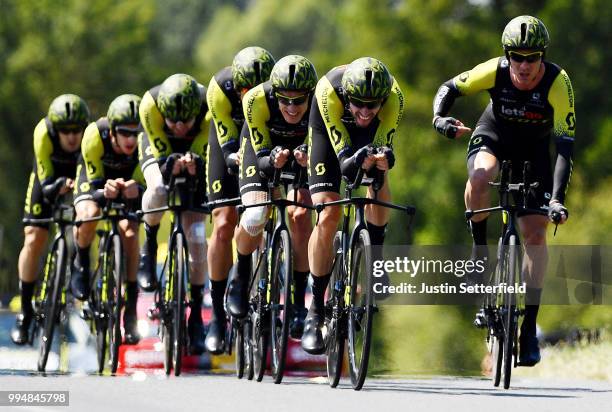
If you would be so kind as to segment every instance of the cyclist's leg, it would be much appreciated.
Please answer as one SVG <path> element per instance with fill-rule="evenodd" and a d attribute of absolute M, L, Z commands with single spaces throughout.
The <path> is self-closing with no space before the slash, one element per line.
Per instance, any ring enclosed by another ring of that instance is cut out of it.
<path fill-rule="evenodd" d="M 247 208 L 242 214 L 239 227 L 236 229 L 235 236 L 237 255 L 236 273 L 228 289 L 228 309 L 233 316 L 240 318 L 246 316 L 248 307 L 248 283 L 252 269 L 252 260 L 251 255 L 261 243 L 262 235 L 267 219 L 269 209 L 264 206 Z M 257 166 L 257 160 L 248 136 L 248 129 L 245 124 L 242 133 L 242 144 L 240 152 L 241 161 L 239 179 L 240 193 L 244 206 L 268 200 L 267 185 L 267 180 L 260 175 Z"/>
<path fill-rule="evenodd" d="M 204 327 L 201 313 L 203 298 L 204 286 L 207 270 L 207 249 L 205 223 L 204 224 L 205 215 L 193 212 L 184 212 L 182 217 L 184 230 L 189 252 L 189 278 L 191 295 L 190 308 L 190 313 L 188 321 L 188 331 L 190 339 L 190 348 L 192 353 L 199 354 L 204 352 Z"/>
<path fill-rule="evenodd" d="M 306 314 L 305 301 L 305 293 L 308 280 L 309 269 L 308 258 L 308 244 L 312 229 L 312 223 L 311 214 L 308 209 L 291 206 L 287 210 L 289 218 L 289 223 L 293 252 L 293 281 L 295 286 L 294 293 L 294 316 L 292 320 L 290 331 L 292 338 L 300 339 L 303 331 Z M 312 201 L 310 194 L 307 188 L 300 188 L 297 193 L 297 200 L 299 202 L 311 205 Z M 287 198 L 294 199 L 294 192 L 293 190 L 288 193 Z"/>
<path fill-rule="evenodd" d="M 17 315 L 15 325 L 11 332 L 11 337 L 14 343 L 21 345 L 28 341 L 28 331 L 33 312 L 32 299 L 41 259 L 49 236 L 49 225 L 45 224 L 24 226 L 24 242 L 18 258 L 18 269 L 20 282 L 21 312 Z M 51 205 L 43 198 L 41 185 L 36 174 L 36 165 L 31 175 L 25 201 L 24 218 L 35 219 L 47 218 L 51 216 Z"/>
<path fill-rule="evenodd" d="M 167 204 L 167 192 L 165 188 L 160 170 L 156 160 L 151 153 L 149 146 L 149 140 L 146 134 L 142 133 L 139 137 L 139 153 L 141 157 L 140 162 L 143 173 L 147 186 L 142 198 L 142 208 L 144 211 L 156 208 L 161 207 Z M 137 276 L 139 285 L 143 290 L 150 291 L 155 290 L 157 283 L 156 267 L 157 259 L 157 234 L 163 213 L 155 213 L 143 215 L 145 234 L 145 241 L 142 246 L 141 251 L 140 262 Z"/>
<path fill-rule="evenodd" d="M 308 245 L 309 266 L 312 276 L 313 283 L 312 287 L 313 297 L 305 322 L 302 344 L 303 349 L 310 353 L 321 353 L 325 350 L 322 334 L 322 328 L 324 320 L 324 295 L 330 278 L 335 251 L 333 249 L 333 240 L 341 218 L 341 206 L 326 207 L 319 215 L 318 222 L 311 234 Z M 314 128 L 309 146 L 309 179 L 308 183 L 312 198 L 313 204 L 329 202 L 341 199 L 339 193 L 341 176 L 338 159 L 325 131 L 320 128 Z"/>
<path fill-rule="evenodd" d="M 90 246 L 94 239 L 97 222 L 88 222 L 73 228 L 77 252 L 73 263 L 74 269 L 70 279 L 72 293 L 78 300 L 86 300 L 89 295 L 90 289 Z M 91 218 L 100 215 L 100 209 L 97 203 L 93 199 L 93 193 L 94 189 L 87 180 L 86 171 L 85 167 L 82 161 L 78 165 L 79 172 L 75 186 L 75 197 L 74 204 L 77 220 Z"/>
<path fill-rule="evenodd" d="M 535 365 L 540 359 L 536 329 L 536 323 L 543 283 L 548 261 L 548 257 L 546 237 L 546 231 L 548 224 L 548 216 L 529 214 L 519 216 L 519 227 L 521 231 L 525 251 L 522 270 L 523 278 L 527 285 L 525 315 L 521 326 L 520 365 L 530 366 Z M 531 158 L 531 179 L 539 181 L 539 186 L 535 190 L 535 196 L 528 199 L 528 206 L 535 209 L 547 206 L 552 188 L 552 170 L 548 153 L 548 142 L 540 144 Z"/>
<path fill-rule="evenodd" d="M 124 326 L 124 341 L 128 344 L 135 344 L 139 342 L 140 336 L 137 327 L 137 309 L 138 293 L 137 272 L 139 260 L 138 222 L 124 220 L 119 222 L 119 229 L 122 242 L 126 265 L 126 291 L 125 308 L 123 316 Z"/>

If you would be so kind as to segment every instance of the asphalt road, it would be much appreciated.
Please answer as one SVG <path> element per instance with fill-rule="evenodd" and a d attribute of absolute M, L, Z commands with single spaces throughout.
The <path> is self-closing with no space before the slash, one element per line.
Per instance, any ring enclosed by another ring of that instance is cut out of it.
<path fill-rule="evenodd" d="M 292 411 L 339 410 L 370 411 L 388 410 L 433 411 L 441 410 L 470 411 L 493 410 L 497 412 L 522 410 L 531 411 L 605 411 L 612 405 L 612 386 L 602 382 L 513 379 L 511 390 L 493 388 L 489 379 L 441 377 L 396 379 L 369 379 L 361 392 L 354 392 L 347 382 L 336 389 L 330 389 L 324 378 L 286 378 L 281 385 L 274 385 L 267 376 L 262 383 L 238 380 L 232 375 L 194 374 L 167 378 L 162 374 L 138 372 L 130 376 L 106 377 L 91 375 L 53 375 L 45 377 L 18 371 L 0 372 L 0 390 L 56 390 L 69 391 L 69 407 L 0 407 L 4 410 L 35 411 L 149 411 L 227 410 L 271 411 L 278 410 Z"/>

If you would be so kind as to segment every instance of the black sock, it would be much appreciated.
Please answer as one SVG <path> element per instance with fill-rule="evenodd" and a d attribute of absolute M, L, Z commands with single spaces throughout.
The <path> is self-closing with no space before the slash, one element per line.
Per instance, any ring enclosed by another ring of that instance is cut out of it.
<path fill-rule="evenodd" d="M 129 307 L 136 307 L 138 296 L 138 285 L 137 281 L 127 281 L 126 284 L 126 308 Z"/>
<path fill-rule="evenodd" d="M 293 275 L 295 288 L 294 293 L 294 304 L 295 308 L 301 308 L 305 307 L 304 296 L 308 281 L 308 276 L 309 272 L 302 272 L 293 270 Z"/>
<path fill-rule="evenodd" d="M 370 222 L 366 222 L 368 231 L 369 231 L 371 244 L 374 245 L 381 245 L 384 243 L 385 235 L 387 224 L 381 226 L 375 225 Z"/>
<path fill-rule="evenodd" d="M 35 286 L 35 282 L 27 282 L 22 280 L 20 281 L 21 299 L 21 307 L 22 313 L 27 314 L 32 314 L 33 310 L 32 303 L 32 298 Z"/>
<path fill-rule="evenodd" d="M 79 261 L 79 263 L 82 268 L 89 269 L 90 263 L 90 246 L 83 248 L 77 246 L 77 253 Z"/>
<path fill-rule="evenodd" d="M 250 276 L 252 268 L 252 259 L 251 255 L 243 255 L 238 252 L 237 269 L 237 275 L 239 279 L 244 280 L 248 280 Z"/>
<path fill-rule="evenodd" d="M 201 310 L 203 298 L 204 285 L 196 285 L 192 283 L 190 284 L 191 294 L 191 303 L 190 301 L 191 312 L 189 320 L 195 319 L 199 319 L 201 322 Z"/>
<path fill-rule="evenodd" d="M 144 226 L 146 238 L 147 243 L 149 247 L 149 251 L 152 251 L 157 248 L 157 235 L 160 225 L 151 226 L 145 222 Z"/>
<path fill-rule="evenodd" d="M 329 282 L 330 276 L 331 278 L 331 273 L 323 276 L 316 276 L 312 275 L 313 281 L 312 289 L 313 295 L 313 302 L 312 300 L 314 306 L 319 309 L 323 309 L 324 305 L 324 301 L 325 291 Z"/>
<path fill-rule="evenodd" d="M 532 336 L 536 336 L 536 321 L 538 313 L 542 289 L 532 288 L 527 287 L 526 294 L 526 301 L 524 317 L 523 322 L 521 326 L 521 332 L 526 335 Z"/>
<path fill-rule="evenodd" d="M 217 281 L 210 279 L 211 287 L 211 295 L 213 308 L 213 312 L 212 316 L 216 318 L 221 317 L 225 317 L 224 300 L 225 291 L 227 284 L 227 279 Z"/>
<path fill-rule="evenodd" d="M 475 245 L 487 245 L 487 220 L 486 218 L 481 221 L 477 222 L 471 221 L 470 222 L 471 231 L 473 239 Z"/>

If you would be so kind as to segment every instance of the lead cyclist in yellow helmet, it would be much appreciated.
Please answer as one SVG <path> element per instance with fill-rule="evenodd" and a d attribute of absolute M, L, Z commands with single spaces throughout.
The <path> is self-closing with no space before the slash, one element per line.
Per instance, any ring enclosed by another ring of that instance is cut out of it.
<path fill-rule="evenodd" d="M 557 215 L 562 219 L 557 222 L 563 224 L 569 215 L 564 203 L 572 169 L 572 156 L 576 123 L 573 89 L 568 74 L 559 66 L 544 59 L 549 45 L 549 34 L 543 22 L 534 16 L 515 17 L 506 26 L 502 35 L 503 56 L 493 58 L 449 80 L 440 86 L 434 101 L 433 125 L 438 132 L 452 139 L 458 138 L 472 131 L 461 122 L 448 114 L 456 98 L 487 90 L 492 98 L 478 121 L 469 141 L 467 157 L 468 175 L 465 192 L 465 206 L 471 210 L 489 207 L 489 182 L 494 180 L 499 171 L 500 161 L 511 160 L 513 165 L 512 180 L 522 181 L 522 163 L 527 160 L 531 162 L 533 178 L 539 181 L 535 196 L 529 199 L 528 207 L 548 209 L 549 217 L 527 213 L 518 219 L 525 247 L 523 274 L 527 284 L 525 317 L 521 326 L 519 362 L 523 366 L 532 366 L 541 361 L 536 334 L 536 320 L 547 262 L 546 243 L 547 222 Z M 475 247 L 487 244 L 486 215 L 480 214 L 473 217 L 470 223 L 474 244 L 473 259 L 484 259 L 481 255 L 487 249 Z M 552 139 L 557 151 L 554 167 L 551 163 L 549 145 Z"/>

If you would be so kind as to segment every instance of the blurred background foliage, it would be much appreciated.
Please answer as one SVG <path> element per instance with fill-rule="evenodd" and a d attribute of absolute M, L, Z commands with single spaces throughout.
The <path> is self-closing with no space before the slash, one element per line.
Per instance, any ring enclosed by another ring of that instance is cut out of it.
<path fill-rule="evenodd" d="M 552 41 L 546 58 L 562 66 L 569 73 L 575 92 L 578 122 L 573 176 L 567 203 L 572 217 L 551 242 L 561 244 L 609 244 L 612 227 L 612 209 L 608 203 L 612 195 L 612 123 L 610 94 L 604 84 L 610 74 L 612 3 L 607 0 L 380 0 L 305 0 L 290 3 L 280 0 L 132 0 L 128 1 L 42 0 L 0 0 L 0 182 L 0 223 L 3 234 L 0 253 L 0 294 L 17 291 L 16 261 L 22 240 L 21 215 L 32 159 L 32 131 L 54 97 L 63 93 L 77 93 L 87 100 L 95 117 L 104 115 L 109 102 L 119 93 L 142 93 L 174 72 L 189 72 L 205 85 L 216 71 L 230 64 L 235 53 L 244 46 L 258 45 L 269 49 L 277 59 L 289 53 L 303 54 L 314 62 L 320 77 L 331 68 L 367 54 L 383 60 L 400 83 L 407 99 L 404 118 L 395 140 L 397 164 L 390 177 L 395 200 L 414 204 L 420 209 L 411 238 L 416 244 L 457 244 L 471 241 L 463 220 L 466 140 L 450 141 L 436 134 L 431 126 L 432 99 L 440 83 L 492 57 L 501 55 L 500 39 L 505 23 L 518 14 L 538 15 L 548 27 Z M 483 337 L 469 328 L 473 309 L 450 307 L 386 307 L 379 325 L 388 333 L 377 335 L 375 371 L 425 369 L 432 365 L 442 370 L 473 371 L 479 354 L 465 349 Z M 544 328 L 610 326 L 610 308 L 584 307 L 543 308 L 540 322 Z M 485 92 L 477 96 L 459 99 L 451 113 L 473 127 L 489 98 Z M 388 242 L 406 242 L 408 234 L 391 229 Z M 498 225 L 490 224 L 492 242 Z M 407 356 L 407 352 L 419 351 L 423 356 Z"/>

